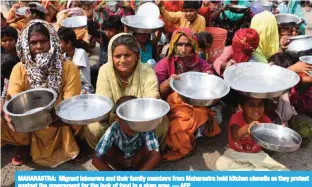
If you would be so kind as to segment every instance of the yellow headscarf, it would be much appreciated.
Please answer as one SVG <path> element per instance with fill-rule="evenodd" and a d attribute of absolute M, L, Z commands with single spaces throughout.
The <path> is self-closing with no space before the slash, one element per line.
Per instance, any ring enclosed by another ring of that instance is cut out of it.
<path fill-rule="evenodd" d="M 268 11 L 264 11 L 264 12 L 258 14 L 253 17 L 251 21 L 251 26 L 249 27 L 255 29 L 258 33 L 260 38 L 259 45 L 256 51 L 256 56 L 262 56 L 262 61 L 267 62 L 268 59 L 273 55 L 278 52 L 279 48 L 279 38 L 278 27 L 277 22 L 275 17 L 272 13 Z"/>

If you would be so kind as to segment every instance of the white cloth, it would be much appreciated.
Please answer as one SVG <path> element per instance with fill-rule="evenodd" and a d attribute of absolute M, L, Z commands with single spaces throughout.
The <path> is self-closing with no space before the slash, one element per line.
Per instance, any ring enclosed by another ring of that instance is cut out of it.
<path fill-rule="evenodd" d="M 75 48 L 75 51 L 72 60 L 75 65 L 79 67 L 82 84 L 82 89 L 85 89 L 87 92 L 92 93 L 94 90 L 91 84 L 90 64 L 90 61 L 88 56 L 84 49 L 79 48 Z"/>
<path fill-rule="evenodd" d="M 235 171 L 233 170 L 240 171 L 259 171 L 278 170 L 288 170 L 285 166 L 279 163 L 273 159 L 266 153 L 262 151 L 261 151 L 257 153 L 247 153 L 234 151 L 233 149 L 228 148 L 221 157 L 220 156 L 216 162 L 216 166 L 217 170 L 224 171 L 230 171 L 228 170 Z"/>

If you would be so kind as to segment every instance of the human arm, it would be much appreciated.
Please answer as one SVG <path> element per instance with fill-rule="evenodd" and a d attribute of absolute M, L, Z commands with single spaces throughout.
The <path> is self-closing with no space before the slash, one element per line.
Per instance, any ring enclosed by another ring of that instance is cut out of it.
<path fill-rule="evenodd" d="M 184 13 L 180 12 L 171 12 L 167 11 L 163 5 L 163 2 L 160 0 L 156 0 L 155 3 L 155 4 L 159 6 L 159 8 L 160 12 L 164 19 L 169 21 L 170 22 L 176 23 L 180 20 L 183 15 L 184 17 Z"/>
<path fill-rule="evenodd" d="M 96 87 L 96 94 L 103 95 L 109 97 L 109 98 L 113 98 L 111 91 L 112 90 L 110 84 L 109 85 L 110 76 L 109 78 L 106 69 L 106 67 L 107 69 L 109 64 L 106 64 L 102 66 L 101 67 L 99 70 L 97 82 Z"/>
<path fill-rule="evenodd" d="M 144 133 L 145 144 L 149 152 L 148 153 L 148 158 L 147 160 L 140 169 L 141 171 L 145 171 L 153 169 L 159 162 L 161 160 L 161 156 L 159 150 L 159 144 L 158 139 L 154 132 L 153 131 L 149 131 Z"/>
<path fill-rule="evenodd" d="M 233 54 L 233 50 L 231 46 L 227 47 L 226 47 L 221 55 L 214 61 L 213 65 L 216 72 L 220 75 L 224 74 L 223 73 L 223 72 L 227 66 Z"/>
<path fill-rule="evenodd" d="M 288 67 L 288 69 L 293 71 L 297 73 L 304 73 L 308 75 L 309 75 L 308 71 L 312 71 L 312 64 L 308 64 L 304 62 L 299 61 L 299 62 L 296 63 Z"/>
<path fill-rule="evenodd" d="M 159 163 L 161 159 L 161 154 L 157 151 L 153 150 L 149 152 L 149 156 L 148 159 L 140 169 L 140 171 L 148 171 L 152 169 Z"/>
<path fill-rule="evenodd" d="M 256 121 L 254 121 L 250 123 L 241 127 L 240 126 L 236 124 L 232 124 L 230 127 L 230 131 L 231 135 L 234 140 L 238 140 L 248 134 L 250 134 L 250 128 L 254 125 L 258 124 L 260 122 Z"/>

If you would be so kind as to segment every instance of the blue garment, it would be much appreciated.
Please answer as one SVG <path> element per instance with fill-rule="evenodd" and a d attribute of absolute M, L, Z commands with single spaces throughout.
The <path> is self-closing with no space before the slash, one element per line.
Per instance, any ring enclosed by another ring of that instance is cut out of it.
<path fill-rule="evenodd" d="M 145 51 L 142 51 L 141 47 L 140 49 L 141 61 L 142 63 L 146 63 L 149 59 L 153 59 L 153 52 L 152 45 L 150 41 L 148 41 L 145 45 Z"/>

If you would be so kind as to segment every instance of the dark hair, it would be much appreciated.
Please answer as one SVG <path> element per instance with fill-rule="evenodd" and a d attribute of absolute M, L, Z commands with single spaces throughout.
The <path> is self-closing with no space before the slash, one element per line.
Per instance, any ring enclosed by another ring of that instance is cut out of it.
<path fill-rule="evenodd" d="M 15 28 L 10 26 L 5 26 L 7 27 L 1 28 L 1 38 L 6 37 L 4 36 L 13 37 L 17 42 L 18 36 L 18 32 Z"/>
<path fill-rule="evenodd" d="M 293 65 L 294 62 L 292 58 L 284 53 L 278 53 L 274 54 L 274 55 L 270 57 L 269 62 L 273 62 L 275 66 L 276 65 L 282 67 L 287 68 L 292 65 Z"/>
<path fill-rule="evenodd" d="M 291 34 L 293 30 L 293 26 L 289 23 L 282 23 L 278 25 L 278 30 L 280 35 L 281 33 L 281 32 L 286 30 L 291 32 Z"/>
<path fill-rule="evenodd" d="M 45 18 L 45 13 L 42 12 L 35 9 L 29 8 L 31 9 L 29 9 L 32 16 L 37 16 L 41 19 L 44 20 Z"/>
<path fill-rule="evenodd" d="M 184 1 L 183 5 L 183 9 L 192 9 L 199 10 L 201 5 L 200 6 L 200 2 L 198 1 Z"/>
<path fill-rule="evenodd" d="M 112 53 L 116 47 L 120 45 L 124 45 L 128 47 L 131 51 L 138 55 L 138 58 L 140 53 L 140 48 L 138 43 L 134 36 L 130 35 L 122 35 L 120 36 L 113 41 L 112 46 Z"/>
<path fill-rule="evenodd" d="M 114 28 L 119 31 L 122 29 L 122 25 L 121 18 L 118 16 L 110 16 L 104 20 L 102 26 L 102 30 L 110 29 Z"/>
<path fill-rule="evenodd" d="M 77 46 L 77 42 L 76 35 L 73 29 L 72 28 L 60 27 L 58 31 L 58 35 L 61 41 L 62 40 L 66 42 L 66 43 L 71 42 L 72 46 L 75 47 Z"/>
<path fill-rule="evenodd" d="M 205 49 L 206 48 L 208 44 L 212 44 L 213 40 L 214 39 L 212 34 L 208 32 L 201 32 L 196 34 L 198 39 L 198 47 L 202 49 Z"/>
<path fill-rule="evenodd" d="M 137 99 L 137 97 L 135 96 L 124 96 L 122 97 L 117 100 L 115 105 L 113 109 L 113 112 L 116 113 L 118 107 L 122 104 L 128 101 L 133 99 Z"/>
<path fill-rule="evenodd" d="M 244 95 L 240 94 L 239 93 L 237 100 L 238 100 L 238 104 L 243 105 L 249 100 L 254 98 L 251 97 L 248 97 Z M 261 99 L 264 103 L 264 105 L 267 105 L 268 101 L 268 99 Z"/>
<path fill-rule="evenodd" d="M 16 56 L 14 56 L 10 54 L 6 53 L 2 53 L 1 56 L 1 75 L 5 78 L 9 79 L 11 72 L 14 66 L 19 62 L 19 58 Z"/>
<path fill-rule="evenodd" d="M 30 27 L 29 30 L 28 37 L 30 37 L 31 33 L 36 32 L 38 32 L 48 37 L 49 40 L 50 38 L 50 34 L 48 29 L 41 23 L 36 23 Z"/>

